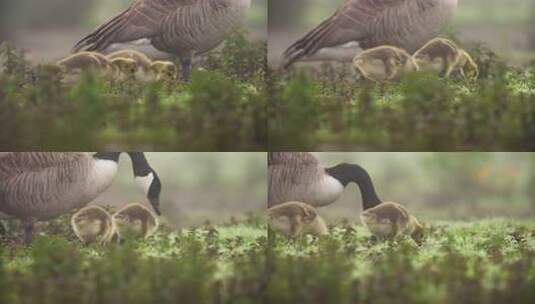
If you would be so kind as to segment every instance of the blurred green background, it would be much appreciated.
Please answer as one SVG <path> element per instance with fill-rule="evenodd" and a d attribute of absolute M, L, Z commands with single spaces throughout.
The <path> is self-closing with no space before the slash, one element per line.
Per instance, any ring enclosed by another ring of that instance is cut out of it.
<path fill-rule="evenodd" d="M 92 29 L 126 8 L 131 4 L 134 0 L 117 0 L 113 1 L 105 0 L 4 0 L 0 2 L 0 42 L 7 40 L 12 42 L 16 47 L 24 49 L 31 60 L 39 62 L 54 60 L 68 54 L 74 44 Z M 253 0 L 245 27 L 253 40 L 267 40 L 267 0 Z"/>
<path fill-rule="evenodd" d="M 149 162 L 158 174 L 162 182 L 161 207 L 164 220 L 171 225 L 179 228 L 194 225 L 200 225 L 207 221 L 214 223 L 228 222 L 232 217 L 239 219 L 245 216 L 248 212 L 258 215 L 263 215 L 266 202 L 266 153 L 239 153 L 235 152 L 221 153 L 210 153 L 150 152 L 145 154 Z M 130 160 L 126 155 L 121 155 L 118 173 L 109 189 L 98 197 L 93 203 L 108 205 L 122 205 L 128 203 L 141 201 L 144 197 L 134 180 Z"/>
<path fill-rule="evenodd" d="M 355 163 L 364 167 L 370 174 L 380 198 L 384 201 L 395 201 L 407 206 L 411 212 L 425 220 L 462 220 L 495 217 L 531 218 L 535 217 L 535 153 L 481 153 L 477 152 L 465 153 L 382 153 L 378 152 L 362 153 L 323 153 L 314 153 L 327 168 L 341 162 Z M 356 222 L 362 205 L 359 191 L 357 185 L 351 184 L 346 189 L 341 199 L 334 204 L 319 209 L 320 213 L 328 218 L 332 224 L 344 218 Z"/>
<path fill-rule="evenodd" d="M 459 0 L 459 5 L 455 16 L 446 32 L 455 34 L 462 43 L 483 42 L 510 62 L 519 64 L 535 58 L 535 0 Z M 281 53 L 293 42 L 333 13 L 342 4 L 343 0 L 326 1 L 322 0 L 269 0 L 269 42 L 268 59 L 271 65 L 277 65 L 280 60 Z"/>

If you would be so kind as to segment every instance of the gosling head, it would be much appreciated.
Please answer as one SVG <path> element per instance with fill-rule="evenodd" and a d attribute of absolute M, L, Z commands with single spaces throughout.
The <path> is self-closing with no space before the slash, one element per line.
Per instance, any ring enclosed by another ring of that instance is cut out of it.
<path fill-rule="evenodd" d="M 154 61 L 151 65 L 151 69 L 154 73 L 156 76 L 156 80 L 165 80 L 170 81 L 176 79 L 177 75 L 177 69 L 174 63 L 167 61 Z"/>
<path fill-rule="evenodd" d="M 110 61 L 111 66 L 117 71 L 118 71 L 124 75 L 131 77 L 133 77 L 137 71 L 137 65 L 135 60 L 128 58 L 117 57 L 119 58 L 115 58 Z"/>
<path fill-rule="evenodd" d="M 139 203 L 133 203 L 125 206 L 116 211 L 112 216 L 112 220 L 119 238 L 139 238 L 146 239 L 155 233 L 158 228 L 159 224 L 157 217 L 149 208 Z"/>
<path fill-rule="evenodd" d="M 115 232 L 115 228 L 110 214 L 103 208 L 99 206 L 91 205 L 81 209 L 74 214 L 71 219 L 71 226 L 77 237 L 85 244 L 94 243 L 98 243 L 103 244 L 109 242 L 112 238 Z"/>
<path fill-rule="evenodd" d="M 462 76 L 470 80 L 475 80 L 477 79 L 479 75 L 479 71 L 478 66 L 471 56 L 470 57 L 469 53 L 464 50 L 460 50 L 458 62 L 458 69 L 459 69 Z"/>

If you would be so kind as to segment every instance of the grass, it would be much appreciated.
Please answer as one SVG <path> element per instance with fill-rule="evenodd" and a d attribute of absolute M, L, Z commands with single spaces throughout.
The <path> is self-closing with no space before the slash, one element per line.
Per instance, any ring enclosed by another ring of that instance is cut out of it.
<path fill-rule="evenodd" d="M 480 79 L 471 82 L 460 79 L 442 79 L 430 74 L 420 73 L 409 74 L 398 83 L 376 84 L 363 79 L 349 65 L 341 66 L 325 64 L 320 67 L 296 67 L 288 73 L 275 73 L 271 84 L 272 96 L 269 108 L 269 149 L 274 150 L 300 150 L 317 151 L 321 150 L 352 151 L 498 151 L 502 150 L 529 151 L 535 149 L 535 68 L 527 66 L 518 69 L 506 65 L 490 50 L 481 45 L 469 50 L 480 67 Z"/>
<path fill-rule="evenodd" d="M 266 140 L 266 93 L 265 84 L 266 42 L 249 42 L 241 32 L 227 39 L 221 49 L 209 53 L 196 68 L 190 83 L 168 82 L 157 82 L 147 83 L 133 80 L 117 81 L 88 72 L 74 83 L 66 83 L 49 65 L 31 66 L 19 51 L 7 44 L 0 48 L 0 61 L 4 64 L 0 70 L 0 113 L 1 118 L 0 147 L 12 150 L 96 150 L 114 147 L 133 149 L 196 151 L 253 151 L 263 150 Z"/>
<path fill-rule="evenodd" d="M 268 240 L 265 225 L 259 218 L 249 217 L 243 221 L 176 231 L 164 228 L 147 241 L 129 240 L 119 244 L 85 246 L 78 242 L 69 228 L 67 218 L 56 220 L 41 227 L 42 232 L 28 248 L 10 239 L 2 239 L 0 250 L 0 302 L 5 303 L 176 303 L 177 298 L 183 303 L 454 303 L 533 303 L 535 296 L 535 222 L 494 219 L 462 222 L 440 222 L 426 223 L 426 235 L 421 247 L 409 239 L 382 242 L 376 241 L 363 226 L 343 222 L 331 227 L 329 235 L 319 238 L 306 235 L 293 241 L 273 234 Z"/>
<path fill-rule="evenodd" d="M 533 303 L 535 297 L 535 222 L 519 222 L 500 220 L 484 220 L 473 222 L 440 222 L 428 224 L 425 241 L 420 248 L 412 239 L 402 239 L 398 241 L 378 242 L 360 225 L 342 224 L 332 227 L 330 235 L 319 239 L 309 236 L 293 241 L 282 238 L 273 238 L 268 256 L 270 276 L 270 284 L 267 292 L 271 303 L 507 303 Z"/>
<path fill-rule="evenodd" d="M 172 231 L 164 228 L 147 241 L 129 240 L 119 244 L 83 246 L 75 237 L 68 226 L 68 218 L 62 218 L 42 227 L 45 234 L 37 237 L 29 248 L 4 238 L 0 250 L 0 303 L 176 303 L 177 298 L 184 303 L 255 303 L 265 280 L 265 246 L 268 240 L 265 227 L 258 218 L 250 217 L 246 220 L 213 227 L 209 226 L 186 230 Z"/>
<path fill-rule="evenodd" d="M 479 303 L 534 303 L 535 293 L 535 222 L 492 219 L 475 221 L 426 223 L 426 236 L 420 247 L 410 239 L 382 242 L 376 241 L 362 226 L 343 222 L 331 227 L 329 236 L 318 238 L 307 235 L 293 241 L 272 233 L 268 239 L 265 225 L 261 219 L 251 216 L 243 220 L 214 226 L 208 223 L 201 227 L 174 231 L 164 227 L 148 240 L 127 240 L 119 244 L 82 246 L 68 226 L 68 218 L 64 217 L 40 226 L 41 233 L 29 247 L 16 242 L 17 235 L 0 240 L 0 303 L 176 303 L 177 299 L 184 303 Z"/>

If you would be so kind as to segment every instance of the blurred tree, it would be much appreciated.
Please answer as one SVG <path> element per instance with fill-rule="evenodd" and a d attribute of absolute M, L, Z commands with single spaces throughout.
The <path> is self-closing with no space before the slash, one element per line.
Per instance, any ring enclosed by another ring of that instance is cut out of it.
<path fill-rule="evenodd" d="M 45 1 L 35 0 L 19 0 L 17 1 L 10 1 L 9 5 L 3 1 L 0 2 L 0 17 L 2 24 L 0 32 L 6 31 L 9 32 L 18 28 L 35 28 L 80 25 L 80 21 L 90 12 L 91 8 L 94 4 L 94 0 L 49 0 Z"/>
<path fill-rule="evenodd" d="M 493 155 L 489 153 L 474 153 L 459 153 L 454 155 L 447 153 L 433 153 L 426 157 L 422 158 L 422 163 L 431 178 L 429 178 L 429 182 L 433 189 L 431 194 L 432 200 L 430 203 L 441 204 L 450 204 L 462 202 L 473 202 L 483 192 L 487 191 L 488 180 L 492 173 L 490 165 Z"/>
<path fill-rule="evenodd" d="M 528 176 L 526 185 L 526 189 L 528 200 L 535 209 L 535 153 L 530 153 L 528 159 Z"/>

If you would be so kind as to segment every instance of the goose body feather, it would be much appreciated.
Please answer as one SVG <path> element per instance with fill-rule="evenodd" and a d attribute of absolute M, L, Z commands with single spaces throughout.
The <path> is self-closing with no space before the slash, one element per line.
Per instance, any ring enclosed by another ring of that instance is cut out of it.
<path fill-rule="evenodd" d="M 268 155 L 269 184 L 268 195 L 268 206 L 272 206 L 289 201 L 300 201 L 305 202 L 313 206 L 323 206 L 332 203 L 342 194 L 344 187 L 338 180 L 326 173 L 324 168 L 312 154 L 300 152 L 296 153 L 286 152 L 273 152 Z"/>
<path fill-rule="evenodd" d="M 225 38 L 228 33 L 235 30 L 241 23 L 250 4 L 250 0 L 137 0 L 127 9 L 99 27 L 75 45 L 75 50 L 85 49 L 90 50 L 103 50 L 113 43 L 124 43 L 145 38 L 150 39 L 154 47 L 161 51 L 178 55 L 186 55 L 192 53 L 201 53 L 207 51 L 216 46 Z"/>
<path fill-rule="evenodd" d="M 19 153 L 8 153 L 0 156 L 0 212 L 20 219 L 36 219 L 41 220 L 50 218 L 83 206 L 95 198 L 110 185 L 117 169 L 117 163 L 111 160 L 96 159 L 89 153 L 80 152 L 76 153 L 21 152 Z"/>

